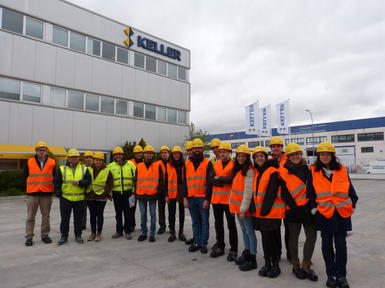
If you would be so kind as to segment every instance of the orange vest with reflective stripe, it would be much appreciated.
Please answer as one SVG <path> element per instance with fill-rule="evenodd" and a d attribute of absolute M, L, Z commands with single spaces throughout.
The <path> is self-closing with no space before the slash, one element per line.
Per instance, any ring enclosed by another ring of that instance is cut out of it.
<path fill-rule="evenodd" d="M 278 168 L 270 167 L 265 170 L 260 179 L 257 189 L 256 194 L 255 192 L 254 197 L 256 208 L 256 217 L 262 218 L 277 219 L 285 219 L 285 203 L 281 197 L 281 193 L 279 188 L 275 199 L 269 214 L 265 216 L 261 216 L 262 205 L 264 201 L 265 194 L 270 180 L 271 174 L 278 171 Z M 254 184 L 257 181 L 258 173 L 254 173 Z M 252 187 L 255 189 L 256 185 Z M 254 171 L 257 172 L 257 170 Z"/>
<path fill-rule="evenodd" d="M 286 163 L 287 157 L 286 153 L 283 153 L 283 154 L 279 162 L 279 167 L 282 168 L 283 168 L 284 164 Z"/>
<path fill-rule="evenodd" d="M 35 158 L 30 158 L 28 161 L 28 166 L 29 174 L 27 178 L 26 189 L 26 193 L 45 192 L 50 192 L 50 193 L 54 192 L 53 176 L 52 172 L 55 167 L 55 162 L 52 158 L 48 158 L 42 170 L 40 168 Z"/>
<path fill-rule="evenodd" d="M 212 193 L 211 203 L 214 204 L 224 204 L 228 205 L 229 204 L 229 200 L 230 194 L 232 187 L 232 185 L 226 185 L 222 186 L 213 186 Z M 234 161 L 230 159 L 224 169 L 223 166 L 222 160 L 219 160 L 215 162 L 214 167 L 215 176 L 230 177 L 231 175 L 232 170 L 234 166 Z"/>
<path fill-rule="evenodd" d="M 174 166 L 173 166 L 169 163 L 167 163 L 167 168 L 168 192 L 168 198 L 171 199 L 176 199 L 177 196 L 178 186 L 177 172 Z M 182 167 L 182 178 L 184 174 L 184 167 Z"/>
<path fill-rule="evenodd" d="M 238 171 L 235 175 L 232 183 L 230 196 L 229 201 L 229 209 L 231 213 L 240 214 L 240 208 L 243 198 L 244 191 L 245 187 L 245 177 L 242 173 L 242 171 Z M 244 216 L 254 216 L 255 218 L 255 213 L 246 212 Z M 249 169 L 248 173 L 252 173 L 253 169 Z M 254 184 L 255 177 L 253 180 L 253 188 L 255 183 Z"/>
<path fill-rule="evenodd" d="M 156 161 L 158 164 L 158 166 L 159 164 L 162 170 L 164 176 L 165 175 L 167 171 L 167 169 L 163 161 L 161 160 Z M 166 164 L 168 164 L 167 162 Z"/>
<path fill-rule="evenodd" d="M 138 162 L 137 164 L 136 159 L 133 158 L 133 159 L 128 160 L 133 163 L 137 168 L 138 164 Z"/>
<path fill-rule="evenodd" d="M 337 211 L 343 218 L 347 218 L 351 216 L 352 212 L 352 202 L 349 196 L 349 191 L 350 183 L 347 171 L 345 166 L 341 165 L 341 170 L 334 170 L 332 180 L 331 182 L 324 176 L 322 170 L 315 171 L 315 166 L 311 166 L 311 170 L 313 181 L 313 186 L 315 190 L 316 194 L 317 210 L 325 217 L 330 219 L 333 215 L 336 208 Z"/>
<path fill-rule="evenodd" d="M 159 163 L 155 162 L 153 162 L 148 169 L 144 162 L 142 162 L 138 164 L 137 169 L 137 175 L 136 194 L 139 195 L 153 195 L 157 194 L 158 190 L 159 182 Z"/>
<path fill-rule="evenodd" d="M 306 189 L 306 184 L 299 178 L 295 175 L 289 173 L 287 168 L 281 166 L 280 171 L 280 175 L 281 179 L 285 182 L 286 186 L 292 197 L 295 201 L 297 205 L 298 206 L 302 206 L 308 203 L 309 199 L 307 198 Z M 288 210 L 290 209 L 288 205 L 286 205 L 286 209 Z"/>
<path fill-rule="evenodd" d="M 207 168 L 210 161 L 206 158 L 204 158 L 202 162 L 201 162 L 196 170 L 195 170 L 193 162 L 191 160 L 187 160 L 186 163 L 186 175 L 187 187 L 188 197 L 205 197 L 206 195 L 206 188 Z"/>

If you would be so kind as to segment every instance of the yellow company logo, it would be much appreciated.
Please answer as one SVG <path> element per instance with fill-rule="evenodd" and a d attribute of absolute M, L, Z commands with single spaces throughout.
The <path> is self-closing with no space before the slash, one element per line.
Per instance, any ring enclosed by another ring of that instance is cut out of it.
<path fill-rule="evenodd" d="M 134 33 L 132 29 L 133 28 L 127 27 L 128 28 L 124 29 L 124 32 L 128 38 L 125 41 L 124 39 L 124 43 L 129 49 L 134 43 L 131 38 L 131 37 Z"/>

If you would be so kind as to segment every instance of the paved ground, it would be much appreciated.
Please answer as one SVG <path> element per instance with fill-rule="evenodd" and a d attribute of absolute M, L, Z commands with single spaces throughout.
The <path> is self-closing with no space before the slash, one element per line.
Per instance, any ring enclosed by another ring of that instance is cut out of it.
<path fill-rule="evenodd" d="M 53 244 L 42 244 L 37 237 L 34 246 L 25 248 L 23 236 L 26 211 L 24 197 L 0 198 L 0 288 L 23 287 L 116 287 L 194 287 L 271 287 L 325 287 L 324 265 L 320 249 L 320 236 L 318 239 L 313 259 L 314 268 L 321 278 L 315 283 L 305 280 L 297 280 L 291 273 L 291 267 L 285 259 L 281 262 L 282 274 L 275 280 L 258 277 L 257 270 L 246 272 L 239 271 L 235 265 L 226 261 L 225 257 L 213 259 L 198 252 L 188 254 L 186 245 L 179 241 L 172 243 L 167 242 L 168 235 L 158 236 L 155 243 L 131 241 L 121 238 L 113 241 L 110 236 L 114 233 L 114 218 L 113 205 L 109 202 L 106 208 L 104 237 L 103 242 L 76 244 L 71 234 L 69 243 L 61 247 L 57 247 L 59 220 L 58 202 L 55 198 L 52 210 L 52 232 Z M 354 180 L 354 184 L 360 198 L 356 212 L 353 218 L 353 233 L 348 238 L 348 278 L 352 287 L 385 287 L 385 196 L 385 181 L 375 180 Z M 186 235 L 191 237 L 191 220 L 189 215 L 186 220 Z M 214 244 L 215 234 L 213 230 L 213 219 L 211 219 L 210 239 L 209 244 Z M 262 251 L 260 235 L 258 232 L 258 252 Z M 262 267 L 262 253 L 258 253 L 258 265 Z M 240 250 L 243 249 L 242 239 L 240 235 Z M 41 232 L 37 226 L 37 235 Z M 90 233 L 87 229 L 85 236 Z"/>

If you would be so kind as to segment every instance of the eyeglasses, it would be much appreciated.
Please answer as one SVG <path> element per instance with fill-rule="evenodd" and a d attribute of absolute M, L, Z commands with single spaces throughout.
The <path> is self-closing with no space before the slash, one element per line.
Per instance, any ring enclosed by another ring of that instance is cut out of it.
<path fill-rule="evenodd" d="M 44 149 L 38 149 L 35 151 L 40 152 L 46 152 L 48 150 Z"/>

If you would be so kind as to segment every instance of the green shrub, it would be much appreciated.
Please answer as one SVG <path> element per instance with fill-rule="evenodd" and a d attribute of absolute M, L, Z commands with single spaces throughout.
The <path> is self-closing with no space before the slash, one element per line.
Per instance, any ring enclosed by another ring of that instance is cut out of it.
<path fill-rule="evenodd" d="M 26 194 L 25 191 L 21 191 L 16 188 L 10 188 L 10 189 L 3 191 L 0 193 L 0 196 L 9 196 L 24 195 Z"/>
<path fill-rule="evenodd" d="M 20 194 L 21 193 L 25 193 L 25 184 L 24 180 L 23 173 L 22 171 L 2 171 L 4 172 L 0 172 L 0 196 L 9 196 L 4 194 L 9 193 L 16 193 Z"/>

